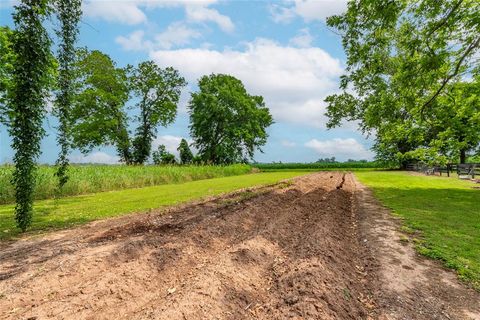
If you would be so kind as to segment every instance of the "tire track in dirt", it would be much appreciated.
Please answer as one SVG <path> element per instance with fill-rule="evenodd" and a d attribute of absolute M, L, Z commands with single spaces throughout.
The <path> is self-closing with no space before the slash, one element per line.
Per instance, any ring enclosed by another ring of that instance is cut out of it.
<path fill-rule="evenodd" d="M 359 218 L 359 227 L 360 241 L 367 250 L 368 254 L 364 259 L 368 263 L 366 268 L 371 276 L 369 280 L 374 291 L 377 303 L 384 318 L 395 320 L 424 319 L 459 320 L 480 320 L 480 293 L 467 287 L 458 280 L 455 273 L 442 267 L 440 263 L 421 256 L 415 251 L 411 244 L 404 241 L 405 236 L 400 233 L 401 222 L 399 218 L 394 218 L 389 210 L 381 205 L 373 196 L 372 192 L 355 181 L 357 190 L 355 200 Z"/>
<path fill-rule="evenodd" d="M 161 211 L 108 220 L 40 237 L 0 245 L 0 318 L 5 319 L 19 319 L 33 317 L 40 319 L 343 319 L 405 319 L 391 316 L 401 314 L 401 303 L 393 303 L 382 279 L 382 262 L 375 248 L 363 243 L 375 226 L 365 224 L 367 211 L 359 204 L 360 194 L 352 174 L 320 172 L 295 179 L 290 183 L 244 191 L 211 200 Z"/>

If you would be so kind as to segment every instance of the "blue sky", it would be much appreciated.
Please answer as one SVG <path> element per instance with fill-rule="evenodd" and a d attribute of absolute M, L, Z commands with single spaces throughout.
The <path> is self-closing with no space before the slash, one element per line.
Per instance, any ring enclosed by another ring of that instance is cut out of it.
<path fill-rule="evenodd" d="M 314 161 L 321 157 L 335 157 L 341 160 L 352 159 L 371 159 L 373 155 L 369 148 L 372 143 L 360 134 L 353 123 L 346 123 L 340 128 L 327 131 L 324 97 L 338 91 L 338 81 L 345 64 L 345 56 L 342 49 L 340 37 L 325 27 L 325 17 L 340 13 L 346 8 L 346 0 L 287 0 L 283 1 L 171 0 L 118 0 L 90 1 L 84 0 L 79 46 L 100 50 L 108 54 L 121 66 L 151 59 L 162 67 L 173 66 L 190 82 L 182 96 L 177 119 L 173 125 L 159 129 L 154 145 L 165 144 L 169 150 L 174 151 L 182 137 L 189 139 L 187 105 L 190 92 L 195 91 L 197 79 L 204 74 L 217 73 L 228 73 L 242 80 L 250 94 L 263 95 L 276 123 L 268 129 L 270 137 L 263 153 L 258 152 L 254 158 L 258 161 L 307 162 Z M 40 162 L 53 164 L 58 150 L 55 143 L 56 120 L 49 116 L 44 124 L 48 134 L 43 141 Z M 70 159 L 75 162 L 98 162 L 113 163 L 118 160 L 112 147 L 104 147 L 84 156 L 74 150 Z M 0 126 L 0 162 L 10 162 L 13 154 L 9 146 L 10 142 L 5 128 Z M 12 2 L 0 0 L 0 24 L 12 26 Z"/>

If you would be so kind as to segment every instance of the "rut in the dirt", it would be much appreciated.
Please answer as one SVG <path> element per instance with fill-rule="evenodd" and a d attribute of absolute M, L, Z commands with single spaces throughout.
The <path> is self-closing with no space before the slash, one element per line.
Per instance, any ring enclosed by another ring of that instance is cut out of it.
<path fill-rule="evenodd" d="M 243 319 L 248 318 L 271 319 L 364 319 L 373 307 L 365 283 L 357 237 L 354 225 L 355 218 L 352 206 L 351 177 L 336 173 L 319 173 L 297 179 L 293 185 L 256 190 L 252 199 L 241 201 L 242 196 L 226 198 L 198 205 L 187 206 L 161 215 L 149 214 L 64 232 L 59 235 L 16 244 L 0 253 L 3 280 L 0 289 L 3 295 L 0 313 L 8 318 L 31 317 L 46 318 L 53 317 L 83 319 L 115 318 L 136 319 Z M 33 254 L 20 254 L 28 251 Z"/>

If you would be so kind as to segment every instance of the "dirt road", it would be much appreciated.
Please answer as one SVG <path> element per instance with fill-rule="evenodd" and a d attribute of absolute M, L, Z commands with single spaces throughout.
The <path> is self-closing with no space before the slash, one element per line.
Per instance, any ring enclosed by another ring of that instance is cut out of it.
<path fill-rule="evenodd" d="M 480 295 L 458 283 L 453 273 L 442 269 L 438 264 L 417 256 L 408 244 L 402 243 L 396 230 L 399 225 L 350 174 L 324 172 L 308 175 L 287 183 L 248 191 L 164 211 L 112 219 L 36 238 L 0 244 L 0 318 L 5 319 L 480 319 Z"/>

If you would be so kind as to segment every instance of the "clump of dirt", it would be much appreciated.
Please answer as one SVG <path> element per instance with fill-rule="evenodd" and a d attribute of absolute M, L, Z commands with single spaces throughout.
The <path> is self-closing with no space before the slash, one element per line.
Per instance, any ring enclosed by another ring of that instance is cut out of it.
<path fill-rule="evenodd" d="M 364 239 L 375 226 L 364 225 L 366 211 L 359 210 L 357 188 L 352 175 L 328 172 L 311 174 L 280 185 L 240 192 L 211 200 L 164 210 L 103 221 L 37 238 L 2 244 L 0 252 L 0 314 L 6 319 L 38 318 L 119 319 L 401 319 L 399 305 L 388 299 L 382 272 L 385 262 L 376 255 L 375 247 L 365 245 Z M 405 303 L 415 303 L 407 299 Z"/>

